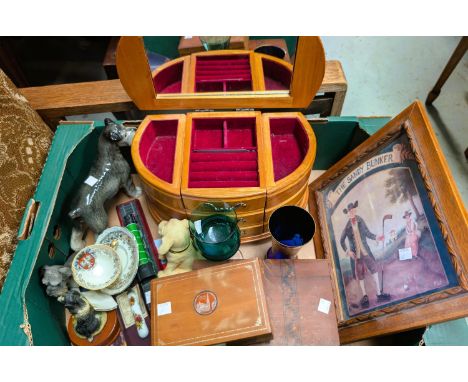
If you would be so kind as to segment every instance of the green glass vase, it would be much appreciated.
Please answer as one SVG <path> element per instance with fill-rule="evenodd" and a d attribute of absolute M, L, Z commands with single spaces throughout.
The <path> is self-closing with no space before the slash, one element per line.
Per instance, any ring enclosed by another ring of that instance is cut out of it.
<path fill-rule="evenodd" d="M 240 231 L 237 224 L 238 220 L 234 208 L 225 203 L 210 203 L 202 203 L 198 208 L 193 211 L 189 224 L 190 229 L 194 244 L 200 251 L 205 258 L 212 261 L 223 261 L 232 257 L 238 250 L 240 246 Z"/>

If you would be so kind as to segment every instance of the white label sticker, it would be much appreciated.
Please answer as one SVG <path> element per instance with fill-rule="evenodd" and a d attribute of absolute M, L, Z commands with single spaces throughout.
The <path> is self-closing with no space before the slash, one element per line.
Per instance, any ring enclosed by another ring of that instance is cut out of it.
<path fill-rule="evenodd" d="M 171 302 L 166 302 L 157 305 L 157 315 L 160 316 L 161 316 L 173 313 L 172 312 L 171 307 Z"/>
<path fill-rule="evenodd" d="M 184 36 L 184 39 L 190 39 L 193 37 L 191 36 Z"/>
<path fill-rule="evenodd" d="M 328 314 L 331 306 L 331 302 L 328 300 L 321 298 L 320 299 L 318 307 L 318 311 L 322 312 L 323 313 Z"/>
<path fill-rule="evenodd" d="M 89 186 L 93 186 L 97 183 L 98 179 L 90 175 L 84 182 L 85 183 L 89 185 Z"/>
<path fill-rule="evenodd" d="M 410 247 L 406 248 L 399 249 L 399 260 L 403 261 L 404 260 L 408 260 L 412 259 L 412 251 Z"/>
<path fill-rule="evenodd" d="M 201 225 L 201 220 L 198 220 L 194 222 L 194 225 L 197 233 L 200 234 L 201 234 L 202 230 Z"/>
<path fill-rule="evenodd" d="M 148 304 L 152 303 L 151 302 L 151 291 L 147 291 L 144 293 L 145 297 L 145 302 Z"/>

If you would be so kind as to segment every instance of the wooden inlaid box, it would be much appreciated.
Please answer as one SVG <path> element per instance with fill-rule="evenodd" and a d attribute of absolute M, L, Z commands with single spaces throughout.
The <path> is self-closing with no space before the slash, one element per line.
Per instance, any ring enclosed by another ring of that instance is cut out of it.
<path fill-rule="evenodd" d="M 191 272 L 162 278 L 154 279 L 151 286 L 151 323 L 152 327 L 151 334 L 152 345 L 210 345 L 254 338 L 271 336 L 272 331 L 266 301 L 259 259 L 253 259 L 228 263 Z"/>
<path fill-rule="evenodd" d="M 315 159 L 316 145 L 315 136 L 310 125 L 301 113 L 264 113 L 248 111 L 244 112 L 201 112 L 184 115 L 155 115 L 146 117 L 138 129 L 132 145 L 132 157 L 142 181 L 152 215 L 157 221 L 173 218 L 190 218 L 191 212 L 200 204 L 207 201 L 222 201 L 236 207 L 243 242 L 266 238 L 269 234 L 266 224 L 273 210 L 282 205 L 291 204 L 306 207 L 308 194 L 307 182 Z"/>

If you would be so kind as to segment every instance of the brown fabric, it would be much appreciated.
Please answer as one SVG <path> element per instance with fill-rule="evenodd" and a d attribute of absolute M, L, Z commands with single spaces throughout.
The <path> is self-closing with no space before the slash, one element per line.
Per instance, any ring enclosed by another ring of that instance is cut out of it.
<path fill-rule="evenodd" d="M 334 305 L 334 300 L 329 269 L 329 264 L 327 260 L 264 260 L 264 287 L 272 326 L 273 338 L 268 344 L 273 345 L 339 345 L 338 327 Z M 320 299 L 331 301 L 329 312 L 325 313 L 318 310 Z"/>
<path fill-rule="evenodd" d="M 13 257 L 17 242 L 16 236 L 27 201 L 33 196 L 38 181 L 50 146 L 52 135 L 51 131 L 2 71 L 0 69 L 0 292 L 2 288 Z"/>

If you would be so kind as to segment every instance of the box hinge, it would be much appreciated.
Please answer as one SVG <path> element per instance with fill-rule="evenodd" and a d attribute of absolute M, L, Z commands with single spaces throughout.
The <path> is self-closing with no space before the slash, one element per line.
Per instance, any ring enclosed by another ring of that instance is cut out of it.
<path fill-rule="evenodd" d="M 214 109 L 197 109 L 193 112 L 214 112 Z"/>
<path fill-rule="evenodd" d="M 320 118 L 312 116 L 306 116 L 307 121 L 310 123 L 319 124 L 323 124 L 328 123 L 328 119 L 326 118 Z"/>
<path fill-rule="evenodd" d="M 238 108 L 234 110 L 238 111 L 254 111 L 254 109 L 252 108 Z"/>

